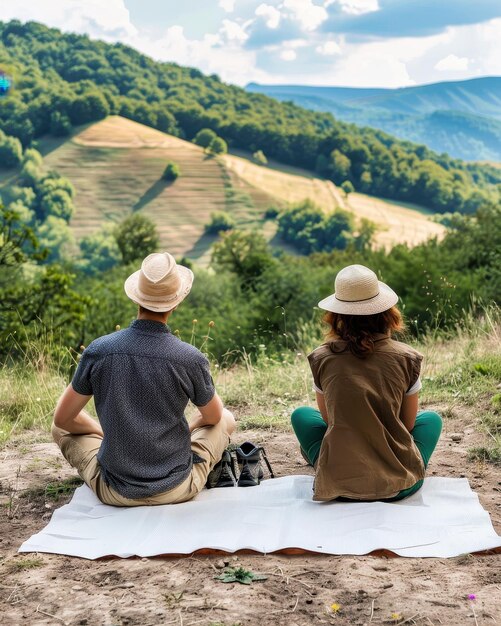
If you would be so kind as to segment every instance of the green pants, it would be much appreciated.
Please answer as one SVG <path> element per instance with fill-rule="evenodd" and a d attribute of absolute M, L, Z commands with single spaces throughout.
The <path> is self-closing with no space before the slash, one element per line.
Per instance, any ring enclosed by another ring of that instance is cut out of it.
<path fill-rule="evenodd" d="M 292 425 L 301 448 L 302 453 L 311 465 L 314 465 L 319 455 L 323 438 L 327 429 L 327 425 L 322 418 L 319 411 L 310 407 L 300 407 L 293 412 L 291 419 Z M 417 414 L 415 425 L 410 434 L 421 454 L 426 468 L 440 436 L 442 425 L 442 419 L 436 412 L 424 411 Z M 393 501 L 402 499 L 416 492 L 424 484 L 422 479 L 413 486 L 402 491 L 394 497 L 385 501 Z"/>

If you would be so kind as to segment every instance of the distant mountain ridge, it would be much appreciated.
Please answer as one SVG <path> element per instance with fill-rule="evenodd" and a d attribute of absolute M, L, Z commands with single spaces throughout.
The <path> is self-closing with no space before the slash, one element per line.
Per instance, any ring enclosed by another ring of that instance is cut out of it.
<path fill-rule="evenodd" d="M 371 126 L 393 134 L 401 138 L 425 144 L 439 152 L 447 152 L 452 156 L 468 160 L 486 160 L 501 161 L 501 77 L 484 77 L 461 81 L 445 82 L 393 89 L 375 88 L 321 87 L 293 85 L 262 85 L 252 82 L 245 88 L 249 91 L 263 93 L 282 101 L 292 101 L 301 106 L 317 111 L 328 111 L 341 120 L 363 126 Z"/>

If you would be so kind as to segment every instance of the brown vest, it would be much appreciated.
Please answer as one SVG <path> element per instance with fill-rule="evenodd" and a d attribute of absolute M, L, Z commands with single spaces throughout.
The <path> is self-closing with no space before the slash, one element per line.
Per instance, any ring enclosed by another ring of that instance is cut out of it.
<path fill-rule="evenodd" d="M 314 489 L 314 500 L 331 500 L 341 496 L 361 500 L 374 500 L 392 497 L 424 478 L 425 470 L 421 455 L 407 429 L 400 419 L 401 406 L 406 392 L 418 380 L 422 355 L 413 349 L 382 334 L 375 335 L 375 352 L 366 359 L 356 358 L 347 348 L 347 342 L 339 340 L 331 341 L 314 350 L 308 357 L 316 386 L 323 391 L 328 415 L 328 423 L 318 459 Z"/>

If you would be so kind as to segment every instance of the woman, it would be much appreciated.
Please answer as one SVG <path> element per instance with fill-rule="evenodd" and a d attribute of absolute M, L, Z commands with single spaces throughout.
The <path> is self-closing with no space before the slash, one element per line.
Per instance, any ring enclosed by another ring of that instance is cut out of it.
<path fill-rule="evenodd" d="M 292 413 L 292 424 L 304 457 L 316 469 L 314 500 L 348 499 L 353 500 L 399 500 L 414 493 L 422 486 L 426 468 L 440 435 L 442 423 L 440 416 L 433 412 L 418 412 L 418 393 L 421 387 L 420 370 L 422 355 L 410 347 L 391 338 L 392 332 L 403 330 L 402 317 L 396 305 L 399 297 L 391 288 L 378 280 L 374 272 L 362 265 L 351 265 L 338 272 L 335 283 L 335 293 L 320 302 L 319 307 L 327 311 L 324 320 L 328 326 L 327 341 L 308 356 L 315 387 L 318 410 L 303 406 Z"/>

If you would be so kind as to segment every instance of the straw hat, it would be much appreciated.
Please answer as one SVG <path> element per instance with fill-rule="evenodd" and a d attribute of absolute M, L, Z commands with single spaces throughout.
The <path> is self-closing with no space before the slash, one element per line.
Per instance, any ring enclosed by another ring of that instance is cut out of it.
<path fill-rule="evenodd" d="M 342 269 L 337 275 L 335 281 L 335 293 L 320 301 L 317 305 L 322 309 L 336 313 L 352 315 L 370 315 L 380 313 L 394 306 L 398 301 L 398 296 L 389 286 L 378 280 L 376 274 L 367 267 L 360 265 L 351 265 Z"/>
<path fill-rule="evenodd" d="M 190 292 L 194 277 L 191 270 L 181 265 L 176 264 L 175 260 L 170 253 L 152 253 L 144 259 L 140 269 L 128 277 L 124 284 L 124 288 L 127 295 L 131 300 L 149 310 L 157 312 L 166 312 L 178 305 Z"/>

